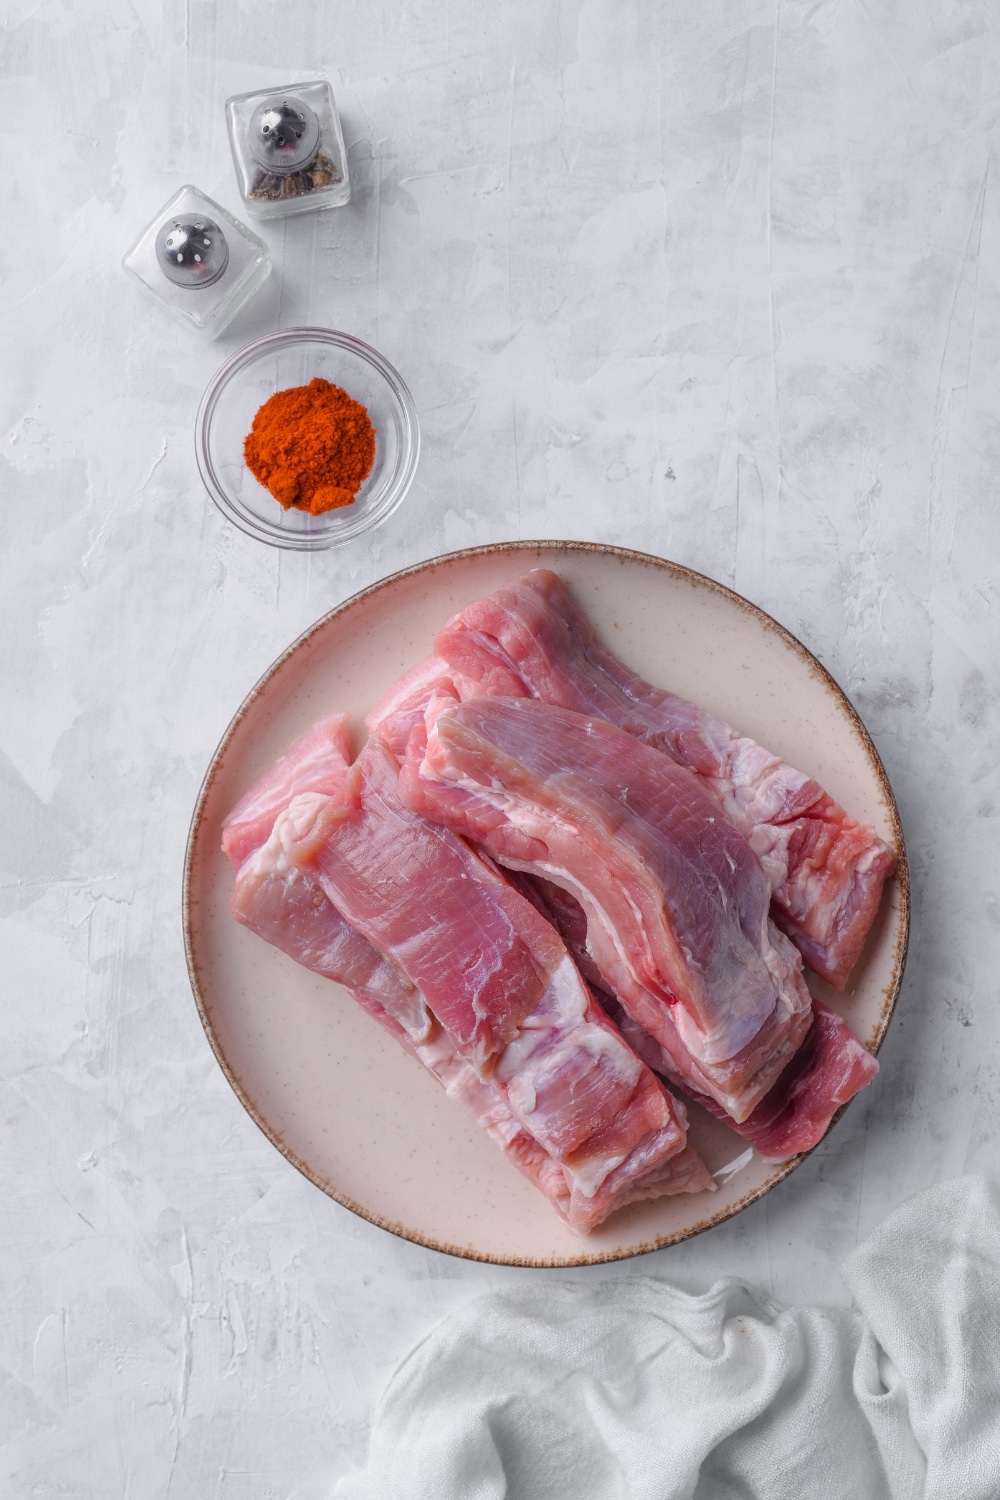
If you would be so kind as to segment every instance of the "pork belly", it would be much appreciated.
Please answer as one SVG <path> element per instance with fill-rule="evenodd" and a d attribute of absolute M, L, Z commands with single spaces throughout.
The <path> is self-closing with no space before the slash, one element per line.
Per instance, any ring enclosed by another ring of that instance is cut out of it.
<path fill-rule="evenodd" d="M 502 865 L 550 880 L 577 898 L 587 917 L 587 949 L 604 986 L 618 996 L 628 1013 L 657 1039 L 691 1087 L 710 1094 L 733 1119 L 744 1120 L 774 1082 L 809 1028 L 810 1001 L 795 948 L 768 922 L 770 888 L 748 843 L 732 828 L 695 775 L 610 724 L 531 699 L 478 698 L 460 704 L 439 693 L 428 709 L 426 731 L 413 730 L 400 783 L 407 805 L 478 843 Z"/>
<path fill-rule="evenodd" d="M 490 1136 L 512 1164 L 536 1186 L 575 1232 L 587 1232 L 616 1209 L 638 1199 L 715 1187 L 694 1149 L 684 1145 L 685 1116 L 624 1043 L 599 1006 L 587 994 L 586 1028 L 567 1038 L 555 986 L 499 1060 L 494 1075 L 482 1078 L 429 1008 L 424 996 L 398 967 L 347 921 L 323 890 L 314 872 L 294 865 L 288 851 L 300 840 L 302 810 L 291 805 L 278 813 L 264 843 L 246 856 L 238 870 L 231 906 L 235 919 L 306 967 L 340 984 L 431 1073 L 455 1102 Z M 281 760 L 284 785 L 295 785 L 299 755 L 306 770 L 315 762 L 316 737 L 306 735 Z M 277 781 L 270 771 L 241 801 L 258 812 L 244 833 L 244 844 L 264 827 L 265 794 Z M 342 734 L 327 744 L 327 772 L 340 760 L 336 783 L 342 790 L 347 770 L 347 740 Z M 623 1059 L 639 1080 L 626 1099 L 614 1086 L 604 1097 L 609 1073 L 622 1072 Z M 526 1115 L 544 1123 L 544 1142 L 527 1130 L 510 1105 L 511 1094 Z M 624 1108 L 628 1127 L 620 1130 L 615 1112 Z M 554 1140 L 561 1146 L 561 1158 L 549 1148 Z"/>
<path fill-rule="evenodd" d="M 284 854 L 284 838 L 281 826 L 267 844 L 245 860 L 238 873 L 231 906 L 237 920 L 299 963 L 344 987 L 361 1007 L 393 1035 L 398 1042 L 425 1067 L 450 1096 L 490 1136 L 516 1168 L 544 1194 L 563 1217 L 570 1216 L 570 1194 L 562 1169 L 516 1120 L 501 1088 L 493 1081 L 479 1079 L 471 1065 L 458 1052 L 452 1039 L 431 1014 L 423 997 L 407 978 L 342 917 L 314 879 L 289 864 Z"/>
<path fill-rule="evenodd" d="M 599 642 L 562 580 L 549 570 L 539 569 L 462 609 L 436 637 L 435 646 L 461 696 L 531 697 L 613 723 L 699 775 L 733 825 L 745 836 L 763 864 L 772 888 L 776 919 L 814 970 L 839 990 L 845 985 L 876 914 L 884 882 L 895 867 L 895 854 L 871 827 L 852 818 L 813 780 L 719 719 L 679 697 L 645 682 Z"/>
<path fill-rule="evenodd" d="M 558 934 L 496 868 L 459 838 L 408 811 L 399 799 L 397 767 L 383 746 L 370 743 L 334 798 L 310 793 L 295 798 L 274 825 L 271 856 L 275 867 L 292 869 L 320 888 L 330 906 L 410 983 L 438 1027 L 431 1039 L 449 1051 L 450 1091 L 470 1096 L 480 1110 L 503 1103 L 515 1125 L 561 1173 L 560 1192 L 553 1198 L 555 1178 L 545 1167 L 546 1192 L 573 1229 L 584 1232 L 635 1198 L 711 1188 L 713 1179 L 687 1145 L 685 1112 L 627 1045 L 586 987 Z M 510 1149 L 525 1156 L 537 1180 L 540 1158 L 520 1140 Z M 496 1092 L 478 1092 L 476 1082 Z"/>

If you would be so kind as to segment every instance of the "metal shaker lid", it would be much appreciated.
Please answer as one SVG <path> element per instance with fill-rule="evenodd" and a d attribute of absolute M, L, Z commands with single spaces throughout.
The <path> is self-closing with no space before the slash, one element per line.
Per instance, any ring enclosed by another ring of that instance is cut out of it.
<path fill-rule="evenodd" d="M 229 249 L 225 236 L 217 223 L 205 217 L 192 218 L 185 216 L 166 220 L 158 231 L 155 242 L 156 259 L 165 276 L 176 285 L 186 288 L 200 288 L 209 286 L 218 281 L 225 271 L 229 260 Z"/>
<path fill-rule="evenodd" d="M 309 106 L 293 96 L 275 95 L 262 101 L 255 108 L 248 127 L 248 144 L 251 155 L 260 166 L 272 173 L 283 175 L 302 169 L 314 160 L 319 148 L 321 131 L 318 118 Z"/>

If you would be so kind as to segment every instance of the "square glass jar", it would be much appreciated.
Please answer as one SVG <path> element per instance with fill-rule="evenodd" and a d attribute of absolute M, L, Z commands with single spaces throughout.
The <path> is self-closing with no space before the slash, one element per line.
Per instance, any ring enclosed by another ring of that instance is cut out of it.
<path fill-rule="evenodd" d="M 123 258 L 123 267 L 162 308 L 209 341 L 217 337 L 266 280 L 272 266 L 267 246 L 233 216 L 197 188 L 189 184 L 182 187 L 157 214 Z"/>
<path fill-rule="evenodd" d="M 226 102 L 226 121 L 237 179 L 247 215 L 261 220 L 343 206 L 350 200 L 350 187 L 346 152 L 332 88 L 326 80 L 314 80 L 232 96 Z"/>

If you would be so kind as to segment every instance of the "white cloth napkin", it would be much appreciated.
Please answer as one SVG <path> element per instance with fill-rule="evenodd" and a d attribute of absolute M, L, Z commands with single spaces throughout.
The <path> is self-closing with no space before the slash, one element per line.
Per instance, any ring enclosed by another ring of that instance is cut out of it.
<path fill-rule="evenodd" d="M 861 1244 L 843 1266 L 858 1311 L 786 1308 L 738 1280 L 721 1281 L 703 1297 L 686 1295 L 660 1280 L 640 1278 L 582 1286 L 540 1282 L 478 1299 L 433 1329 L 393 1375 L 375 1418 L 367 1471 L 339 1481 L 337 1500 L 735 1500 L 917 1500 L 1000 1500 L 1000 1192 L 981 1177 L 946 1182 L 909 1200 Z"/>

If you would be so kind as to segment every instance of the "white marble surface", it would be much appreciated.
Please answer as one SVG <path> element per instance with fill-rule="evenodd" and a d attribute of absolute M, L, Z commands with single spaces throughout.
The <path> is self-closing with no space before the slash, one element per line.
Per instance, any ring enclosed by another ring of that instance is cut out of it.
<path fill-rule="evenodd" d="M 722 1274 L 744 1273 L 784 1300 L 844 1303 L 838 1263 L 869 1227 L 912 1191 L 963 1170 L 995 1170 L 1000 1127 L 997 748 L 1000 184 L 992 157 L 1000 92 L 998 14 L 985 0 L 742 3 L 732 0 L 507 0 L 277 6 L 258 0 L 6 0 L 0 43 L 5 140 L 16 161 L 39 120 L 52 121 L 2 188 L 3 667 L 0 676 L 0 773 L 3 789 L 3 1232 L 0 1241 L 0 1493 L 29 1496 L 313 1498 L 363 1457 L 368 1410 L 392 1364 L 436 1317 L 481 1289 L 546 1274 L 469 1265 L 403 1242 L 354 1218 L 297 1175 L 246 1117 L 211 1057 L 187 986 L 178 907 L 189 810 L 216 740 L 250 684 L 302 627 L 359 587 L 400 566 L 466 544 L 521 536 L 606 539 L 676 558 L 738 588 L 799 633 L 853 695 L 879 746 L 902 808 L 914 878 L 914 929 L 907 980 L 876 1083 L 798 1173 L 749 1212 L 685 1246 L 579 1277 L 655 1275 L 701 1290 Z M 208 505 L 193 461 L 192 424 L 201 390 L 224 356 L 254 334 L 307 321 L 337 326 L 376 343 L 411 383 L 424 430 L 422 465 L 407 505 L 374 536 L 323 556 L 281 555 L 237 533 Z M 270 286 L 218 345 L 202 346 L 139 299 L 117 262 L 144 221 L 185 180 L 238 209 L 221 108 L 226 95 L 317 70 L 331 77 L 341 103 L 355 189 L 349 208 L 264 229 L 278 267 Z"/>

